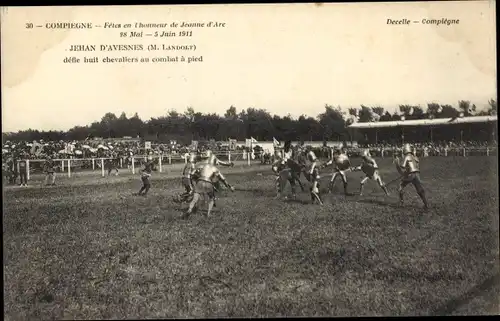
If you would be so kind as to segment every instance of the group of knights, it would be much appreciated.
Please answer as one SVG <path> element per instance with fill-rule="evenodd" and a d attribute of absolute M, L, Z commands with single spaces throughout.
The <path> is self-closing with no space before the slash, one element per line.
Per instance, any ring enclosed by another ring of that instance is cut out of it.
<path fill-rule="evenodd" d="M 224 176 L 219 170 L 217 166 L 223 166 L 234 167 L 234 162 L 225 162 L 217 158 L 211 150 L 207 150 L 204 155 L 200 155 L 193 153 L 189 154 L 189 158 L 182 172 L 182 184 L 185 190 L 183 193 L 174 197 L 174 201 L 178 203 L 189 202 L 189 207 L 182 217 L 185 218 L 189 217 L 197 208 L 198 204 L 202 198 L 207 201 L 208 208 L 206 214 L 208 218 L 214 206 L 216 208 L 216 192 L 221 189 L 222 185 L 226 186 L 229 190 L 234 191 L 234 187 L 229 184 Z M 146 196 L 151 186 L 150 181 L 151 174 L 154 169 L 154 163 L 152 157 L 148 157 L 147 161 L 141 171 L 141 178 L 143 185 L 137 195 Z"/>
<path fill-rule="evenodd" d="M 312 203 L 316 202 L 322 205 L 323 201 L 320 194 L 320 169 L 333 165 L 333 172 L 328 187 L 328 193 L 332 192 L 336 180 L 339 176 L 343 182 L 344 192 L 347 196 L 347 172 L 362 171 L 366 176 L 360 181 L 359 195 L 363 195 L 363 188 L 368 180 L 374 180 L 379 185 L 386 195 L 390 195 L 387 186 L 381 178 L 378 165 L 368 149 L 364 150 L 362 154 L 362 163 L 358 166 L 352 166 L 346 151 L 343 147 L 335 148 L 331 154 L 331 159 L 320 165 L 317 157 L 312 150 L 304 150 L 299 147 L 294 150 L 290 144 L 285 144 L 285 149 L 283 154 L 276 152 L 275 156 L 277 160 L 272 165 L 272 170 L 276 176 L 276 186 L 277 198 L 279 198 L 287 184 L 290 183 L 292 190 L 292 197 L 296 197 L 295 185 L 297 182 L 303 191 L 305 191 L 299 177 L 303 174 L 310 183 L 310 193 Z M 402 158 L 402 162 L 397 153 L 394 157 L 394 163 L 400 177 L 394 181 L 400 180 L 398 192 L 400 203 L 404 203 L 404 188 L 409 184 L 413 184 L 424 205 L 424 209 L 428 209 L 428 202 L 420 178 L 420 171 L 419 160 L 413 147 L 409 144 L 405 144 L 401 150 Z M 306 161 L 301 161 L 300 156 L 305 154 Z"/>
<path fill-rule="evenodd" d="M 277 198 L 281 195 L 288 181 L 291 185 L 293 197 L 296 197 L 295 188 L 295 183 L 298 183 L 304 192 L 303 186 L 299 179 L 302 173 L 310 183 L 311 202 L 317 202 L 322 205 L 323 201 L 320 192 L 320 169 L 333 165 L 333 171 L 328 188 L 328 193 L 332 192 L 337 177 L 341 177 L 344 187 L 344 192 L 347 196 L 347 171 L 362 171 L 365 175 L 360 184 L 359 196 L 363 194 L 363 188 L 368 180 L 374 180 L 388 196 L 389 192 L 379 173 L 377 163 L 368 150 L 363 151 L 362 162 L 359 166 L 352 166 L 345 149 L 341 148 L 335 149 L 330 160 L 320 165 L 318 159 L 313 151 L 300 151 L 295 153 L 291 148 L 285 148 L 284 155 L 275 154 L 277 159 L 272 165 L 272 169 L 276 176 L 276 184 Z M 200 200 L 205 199 L 208 206 L 206 216 L 210 216 L 211 211 L 216 205 L 216 193 L 224 184 L 229 190 L 234 191 L 234 187 L 229 184 L 217 166 L 234 166 L 234 163 L 221 161 L 209 149 L 204 156 L 192 153 L 182 172 L 182 184 L 185 190 L 182 194 L 174 196 L 174 201 L 180 203 L 189 202 L 188 210 L 181 216 L 186 219 L 196 210 Z M 409 184 L 413 185 L 424 204 L 424 208 L 428 210 L 428 202 L 420 178 L 420 171 L 419 160 L 414 150 L 410 144 L 405 144 L 402 149 L 402 162 L 397 154 L 393 160 L 400 175 L 399 194 L 400 204 L 404 201 L 404 188 Z M 153 158 L 149 156 L 141 172 L 141 177 L 143 184 L 138 194 L 146 196 L 151 186 L 150 179 L 154 166 Z M 299 158 L 305 153 L 305 162 Z"/>

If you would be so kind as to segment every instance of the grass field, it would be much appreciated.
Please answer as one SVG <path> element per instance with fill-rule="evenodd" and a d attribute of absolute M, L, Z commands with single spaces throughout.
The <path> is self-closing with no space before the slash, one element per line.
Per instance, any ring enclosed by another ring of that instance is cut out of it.
<path fill-rule="evenodd" d="M 273 178 L 268 166 L 222 170 L 237 190 L 233 193 L 223 191 L 211 218 L 205 218 L 198 212 L 186 220 L 178 219 L 182 212 L 180 205 L 172 202 L 172 195 L 180 191 L 180 180 L 171 178 L 175 171 L 153 175 L 153 186 L 147 198 L 130 195 L 141 187 L 138 176 L 61 179 L 56 187 L 8 188 L 4 190 L 4 288 L 6 320 L 49 319 L 228 317 L 447 315 L 454 314 L 499 314 L 499 228 L 497 170 L 497 157 L 477 157 L 422 158 L 422 176 L 432 209 L 425 213 L 412 185 L 407 188 L 405 206 L 398 206 L 397 183 L 390 186 L 391 196 L 386 197 L 373 181 L 365 186 L 365 195 L 344 197 L 339 181 L 336 193 L 325 196 L 324 207 L 308 204 L 309 193 L 300 193 L 298 202 L 274 200 Z M 398 176 L 389 159 L 381 159 L 382 176 L 387 182 Z M 349 192 L 357 192 L 361 173 L 349 173 Z"/>

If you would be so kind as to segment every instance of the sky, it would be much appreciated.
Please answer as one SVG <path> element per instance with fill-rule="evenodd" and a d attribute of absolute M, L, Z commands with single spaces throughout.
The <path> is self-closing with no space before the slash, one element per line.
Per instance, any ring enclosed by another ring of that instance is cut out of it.
<path fill-rule="evenodd" d="M 323 111 L 326 103 L 344 108 L 379 105 L 392 112 L 401 104 L 425 105 L 429 102 L 457 105 L 459 100 L 468 100 L 480 107 L 486 106 L 489 99 L 496 98 L 496 67 L 495 6 L 493 1 L 439 2 L 270 5 L 137 6 L 131 7 L 12 7 L 2 9 L 2 132 L 28 129 L 51 130 L 66 130 L 76 125 L 86 125 L 99 120 L 107 112 L 132 116 L 136 111 L 143 120 L 164 115 L 170 110 L 185 111 L 189 105 L 201 113 L 214 112 L 222 115 L 232 104 L 238 111 L 250 107 L 267 109 L 271 114 L 298 116 L 304 114 L 314 117 Z M 55 30 L 43 28 L 25 29 L 26 23 L 31 22 L 36 26 L 51 22 L 92 22 L 95 26 L 106 23 L 155 23 L 220 21 L 227 25 L 223 28 L 191 28 L 193 37 L 151 38 L 120 38 L 119 33 L 125 29 Z M 141 51 L 101 52 L 68 52 L 69 45 L 136 44 L 197 45 L 194 52 Z M 203 63 L 131 63 L 63 64 L 64 57 L 160 57 L 181 56 L 203 56 Z M 459 19 L 459 25 L 387 25 L 387 19 L 404 19 L 421 21 L 425 19 Z"/>

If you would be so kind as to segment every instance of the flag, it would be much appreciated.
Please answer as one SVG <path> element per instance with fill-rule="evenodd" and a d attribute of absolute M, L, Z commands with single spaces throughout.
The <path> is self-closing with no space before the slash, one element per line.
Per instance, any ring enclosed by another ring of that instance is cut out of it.
<path fill-rule="evenodd" d="M 250 137 L 251 141 L 251 143 L 257 143 L 259 142 L 252 137 Z"/>
<path fill-rule="evenodd" d="M 275 147 L 280 146 L 280 142 L 273 137 L 273 146 Z"/>

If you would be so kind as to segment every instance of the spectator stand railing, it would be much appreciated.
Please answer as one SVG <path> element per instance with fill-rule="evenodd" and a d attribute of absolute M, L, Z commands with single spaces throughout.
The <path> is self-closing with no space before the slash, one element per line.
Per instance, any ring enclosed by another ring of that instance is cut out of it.
<path fill-rule="evenodd" d="M 461 156 L 465 157 L 470 156 L 497 156 L 497 148 L 489 146 L 482 147 L 481 145 L 477 147 L 430 147 L 426 149 L 424 148 L 415 148 L 418 157 L 443 156 Z M 378 148 L 368 147 L 365 149 L 369 149 L 371 154 L 376 157 L 393 157 L 394 149 L 389 147 L 387 148 Z M 356 154 L 356 156 L 360 156 L 364 148 L 359 148 L 357 149 L 351 149 L 350 152 Z"/>
<path fill-rule="evenodd" d="M 154 154 L 150 155 L 141 155 L 125 156 L 113 158 L 109 157 L 83 158 L 56 158 L 51 160 L 55 163 L 55 171 L 61 173 L 66 172 L 68 177 L 71 177 L 75 169 L 88 169 L 94 171 L 100 168 L 102 177 L 106 176 L 106 170 L 107 161 L 111 160 L 120 161 L 115 166 L 122 169 L 126 167 L 131 170 L 132 174 L 135 174 L 137 166 L 146 161 L 148 157 L 152 157 L 158 167 L 158 172 L 163 172 L 164 165 L 180 164 L 187 163 L 188 159 L 184 154 Z M 224 161 L 236 161 L 247 160 L 248 165 L 251 165 L 251 161 L 255 158 L 249 158 L 245 152 L 233 152 L 229 151 L 222 153 L 213 153 L 220 159 Z M 26 159 L 27 180 L 30 180 L 30 175 L 36 172 L 43 173 L 43 164 L 47 161 L 44 159 Z M 17 171 L 19 174 L 19 164 L 20 160 L 17 160 Z"/>
<path fill-rule="evenodd" d="M 118 168 L 122 169 L 126 167 L 135 175 L 137 166 L 146 161 L 150 155 L 157 165 L 159 173 L 164 171 L 164 165 L 183 164 L 187 163 L 188 159 L 184 154 L 171 154 L 136 155 L 130 156 L 124 156 L 117 158 L 102 157 L 96 158 L 61 158 L 53 159 L 56 164 L 56 171 L 61 173 L 66 172 L 68 177 L 71 177 L 75 170 L 82 169 L 88 169 L 93 171 L 100 169 L 102 178 L 106 176 L 106 166 L 108 160 L 119 160 Z M 416 148 L 417 156 L 421 157 L 438 156 L 497 156 L 497 147 L 437 147 L 435 148 L 428 148 L 426 153 L 423 148 Z M 221 153 L 213 153 L 220 159 L 224 161 L 246 161 L 247 165 L 252 165 L 252 161 L 259 161 L 258 157 L 253 156 L 249 157 L 245 151 L 241 152 L 228 151 Z M 26 159 L 27 171 L 27 179 L 30 180 L 30 174 L 43 172 L 43 167 L 44 159 Z M 391 148 L 368 148 L 373 156 L 382 158 L 387 157 L 393 157 L 394 150 Z M 350 154 L 355 157 L 361 155 L 362 148 L 348 150 Z M 17 173 L 19 173 L 19 159 L 17 162 Z"/>

